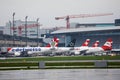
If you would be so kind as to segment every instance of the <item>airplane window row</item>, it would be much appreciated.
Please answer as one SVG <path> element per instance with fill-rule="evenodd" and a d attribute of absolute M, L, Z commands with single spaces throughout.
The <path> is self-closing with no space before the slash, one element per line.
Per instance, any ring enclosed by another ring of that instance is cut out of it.
<path fill-rule="evenodd" d="M 27 48 L 29 49 L 23 48 L 15 48 L 17 49 L 12 49 L 13 53 L 15 51 L 41 51 L 41 49 L 39 48 Z"/>

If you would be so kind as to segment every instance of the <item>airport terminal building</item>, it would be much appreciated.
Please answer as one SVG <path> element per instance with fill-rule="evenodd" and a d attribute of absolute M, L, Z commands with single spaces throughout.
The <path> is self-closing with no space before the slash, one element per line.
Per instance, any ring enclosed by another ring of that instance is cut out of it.
<path fill-rule="evenodd" d="M 105 43 L 106 39 L 111 38 L 112 38 L 113 42 L 113 49 L 120 49 L 120 26 L 108 25 L 110 26 L 99 26 L 83 27 L 74 28 L 66 29 L 58 30 L 51 33 L 53 36 L 56 36 L 60 38 L 60 45 L 58 46 L 66 46 L 69 42 L 71 40 L 75 38 L 76 40 L 76 45 L 74 46 L 81 46 L 83 42 L 87 39 L 90 39 L 90 43 L 89 46 L 93 46 L 91 45 L 97 40 L 101 41 L 100 42 L 99 46 L 101 46 Z"/>

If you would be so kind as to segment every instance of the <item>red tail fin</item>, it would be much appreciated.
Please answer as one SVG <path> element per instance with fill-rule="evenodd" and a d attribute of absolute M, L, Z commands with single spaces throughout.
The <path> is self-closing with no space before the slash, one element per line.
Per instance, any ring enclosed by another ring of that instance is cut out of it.
<path fill-rule="evenodd" d="M 7 49 L 8 53 L 12 48 L 10 47 L 8 47 Z"/>
<path fill-rule="evenodd" d="M 88 46 L 90 41 L 90 39 L 86 39 L 86 41 L 81 45 L 84 46 Z"/>
<path fill-rule="evenodd" d="M 55 38 L 54 36 L 53 40 L 54 44 L 55 42 L 54 47 L 58 47 L 59 40 L 56 36 Z"/>
<path fill-rule="evenodd" d="M 51 40 L 53 41 L 46 46 L 47 47 L 51 47 L 52 46 L 57 47 L 59 42 L 59 39 L 56 37 L 55 37 Z"/>
<path fill-rule="evenodd" d="M 92 47 L 98 47 L 99 43 L 99 41 L 96 41 L 93 45 Z"/>
<path fill-rule="evenodd" d="M 104 50 L 111 50 L 112 48 L 112 44 L 113 42 L 111 38 L 109 38 L 102 47 Z"/>

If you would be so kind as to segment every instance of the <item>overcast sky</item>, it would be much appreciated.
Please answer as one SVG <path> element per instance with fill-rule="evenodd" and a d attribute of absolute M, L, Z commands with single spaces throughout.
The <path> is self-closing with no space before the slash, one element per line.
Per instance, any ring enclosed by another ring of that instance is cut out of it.
<path fill-rule="evenodd" d="M 43 26 L 41 27 L 50 27 L 61 26 L 65 26 L 66 24 L 65 20 L 55 20 L 55 17 L 62 16 L 70 15 L 85 14 L 104 13 L 112 13 L 115 15 L 100 17 L 83 18 L 78 18 L 70 19 L 70 22 L 87 23 L 93 23 L 98 22 L 96 23 L 114 22 L 114 19 L 119 18 L 120 18 L 120 0 L 0 0 L 0 26 L 4 26 L 10 19 L 12 22 L 12 15 L 14 11 L 15 13 L 15 20 L 24 20 L 26 15 L 27 17 L 28 15 L 28 21 L 35 20 L 38 18 L 40 18 L 39 21 Z"/>

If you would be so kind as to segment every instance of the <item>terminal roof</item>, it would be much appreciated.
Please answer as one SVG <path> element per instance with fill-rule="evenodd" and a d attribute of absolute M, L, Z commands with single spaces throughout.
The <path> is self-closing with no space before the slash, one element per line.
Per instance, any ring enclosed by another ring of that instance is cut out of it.
<path fill-rule="evenodd" d="M 64 29 L 58 30 L 51 33 L 52 34 L 59 34 L 66 33 L 70 33 L 83 32 L 95 31 L 99 31 L 110 30 L 118 30 L 119 29 L 120 31 L 120 26 L 113 26 L 107 27 L 109 26 L 105 27 L 106 26 L 102 27 L 86 27 L 78 28 Z"/>

